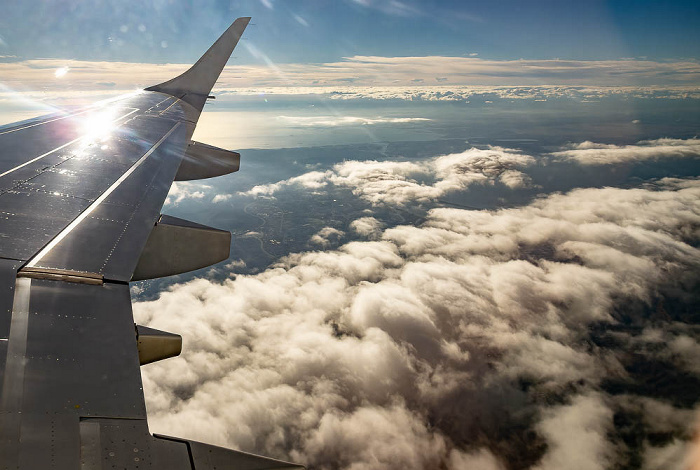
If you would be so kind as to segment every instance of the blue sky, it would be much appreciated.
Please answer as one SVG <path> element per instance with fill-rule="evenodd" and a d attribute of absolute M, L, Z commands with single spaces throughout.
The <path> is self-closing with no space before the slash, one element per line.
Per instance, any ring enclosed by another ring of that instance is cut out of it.
<path fill-rule="evenodd" d="M 119 2 L 67 0 L 49 1 L 26 0 L 21 2 L 6 2 L 0 22 L 0 55 L 12 55 L 22 59 L 48 58 L 166 63 L 188 63 L 200 55 L 236 16 L 252 16 L 254 25 L 246 33 L 247 40 L 276 63 L 326 62 L 357 55 L 396 56 L 466 56 L 473 54 L 490 59 L 552 59 L 599 60 L 626 57 L 645 57 L 652 59 L 700 58 L 700 3 L 689 1 L 543 1 L 529 2 L 514 0 L 484 1 L 412 0 L 206 0 L 202 1 L 124 0 Z M 244 48 L 238 48 L 235 59 L 242 64 L 260 62 Z"/>
<path fill-rule="evenodd" d="M 441 86 L 642 86 L 689 87 L 693 92 L 700 82 L 700 6 L 693 2 L 627 1 L 548 1 L 527 2 L 510 0 L 485 2 L 437 0 L 206 0 L 190 1 L 158 0 L 82 1 L 78 0 L 26 1 L 5 4 L 0 19 L 0 83 L 6 90 L 33 92 L 78 92 L 115 93 L 141 88 L 172 78 L 190 66 L 239 15 L 254 18 L 217 85 L 217 91 L 261 87 L 418 86 L 426 88 Z"/>

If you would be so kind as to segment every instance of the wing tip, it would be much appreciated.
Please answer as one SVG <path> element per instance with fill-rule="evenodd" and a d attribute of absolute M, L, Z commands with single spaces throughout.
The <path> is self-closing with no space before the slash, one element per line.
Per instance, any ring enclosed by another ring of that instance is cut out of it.
<path fill-rule="evenodd" d="M 173 79 L 145 88 L 146 91 L 155 91 L 165 93 L 178 98 L 192 105 L 200 112 L 220 74 L 228 61 L 252 17 L 238 17 L 201 57 L 186 71 Z"/>

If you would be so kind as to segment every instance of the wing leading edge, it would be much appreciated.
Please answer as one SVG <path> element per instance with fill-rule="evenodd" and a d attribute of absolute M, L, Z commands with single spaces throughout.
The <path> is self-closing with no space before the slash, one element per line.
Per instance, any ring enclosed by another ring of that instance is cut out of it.
<path fill-rule="evenodd" d="M 168 275 L 214 263 L 227 256 L 231 234 L 159 214 L 173 179 L 199 179 L 238 170 L 239 154 L 190 141 L 194 128 L 209 93 L 250 19 L 239 17 L 190 70 L 173 79 L 108 104 L 23 125 L 5 126 L 0 132 L 0 283 L 8 287 L 0 292 L 0 470 L 47 468 L 68 469 L 147 468 L 203 470 L 215 468 L 251 470 L 303 468 L 294 464 L 171 437 L 149 434 L 139 365 L 178 355 L 181 347 L 181 336 L 134 325 L 128 282 L 132 279 Z M 203 246 L 202 257 L 197 260 L 197 244 Z"/>

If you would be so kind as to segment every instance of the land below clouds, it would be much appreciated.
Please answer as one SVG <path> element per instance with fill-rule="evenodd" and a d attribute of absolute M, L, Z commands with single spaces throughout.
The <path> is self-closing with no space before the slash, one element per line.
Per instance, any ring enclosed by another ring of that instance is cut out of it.
<path fill-rule="evenodd" d="M 143 369 L 153 427 L 207 441 L 304 462 L 315 468 L 463 468 L 556 468 L 582 461 L 580 468 L 682 468 L 692 434 L 700 380 L 693 359 L 698 354 L 698 298 L 699 160 L 696 139 L 655 139 L 638 142 L 582 141 L 556 144 L 527 141 L 475 146 L 464 139 L 249 151 L 246 172 L 207 182 L 175 186 L 165 211 L 230 230 L 236 234 L 232 259 L 211 269 L 169 281 L 143 285 L 135 311 L 138 319 L 154 327 L 189 335 L 181 358 Z"/>

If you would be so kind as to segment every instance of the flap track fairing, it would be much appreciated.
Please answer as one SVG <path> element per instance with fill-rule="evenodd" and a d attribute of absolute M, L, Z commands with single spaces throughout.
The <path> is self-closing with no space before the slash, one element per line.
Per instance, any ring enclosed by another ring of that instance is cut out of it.
<path fill-rule="evenodd" d="M 185 154 L 175 178 L 176 181 L 184 181 L 210 178 L 231 173 L 239 170 L 240 164 L 240 154 L 236 152 L 231 151 L 194 141 L 190 141 Z"/>
<path fill-rule="evenodd" d="M 140 365 L 143 365 L 172 357 L 176 357 L 181 353 L 182 347 L 182 337 L 179 335 L 146 327 L 140 325 L 136 325 L 136 329 L 138 353 Z"/>
<path fill-rule="evenodd" d="M 133 281 L 158 278 L 187 272 L 209 266 L 229 258 L 231 238 L 230 232 L 224 231 L 162 214 L 150 234 L 131 279 Z"/>

